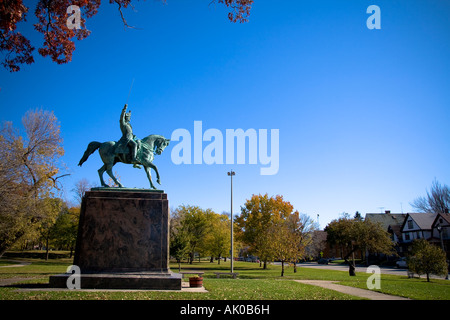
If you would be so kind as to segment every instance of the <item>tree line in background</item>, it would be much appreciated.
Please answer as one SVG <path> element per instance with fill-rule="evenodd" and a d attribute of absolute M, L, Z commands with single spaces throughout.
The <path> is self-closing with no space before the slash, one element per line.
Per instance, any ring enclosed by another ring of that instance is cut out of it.
<path fill-rule="evenodd" d="M 22 130 L 13 126 L 12 122 L 2 122 L 0 129 L 0 257 L 10 248 L 22 249 L 47 248 L 47 258 L 49 247 L 57 249 L 69 250 L 72 254 L 75 246 L 82 194 L 91 187 L 85 179 L 78 181 L 73 190 L 79 203 L 74 205 L 63 199 L 63 193 L 61 179 L 68 175 L 61 172 L 65 167 L 60 158 L 64 155 L 63 141 L 60 135 L 60 126 L 53 112 L 42 110 L 30 110 L 22 117 Z"/>
<path fill-rule="evenodd" d="M 212 263 L 215 257 L 220 265 L 221 258 L 229 257 L 231 247 L 230 218 L 225 214 L 219 214 L 214 212 L 210 209 L 205 210 L 197 206 L 186 205 L 182 205 L 171 212 L 170 229 L 170 255 L 176 259 L 179 264 L 183 259 L 187 259 L 188 263 L 192 264 L 197 253 L 198 258 L 210 256 Z M 235 249 L 239 249 L 239 243 L 235 243 Z"/>
<path fill-rule="evenodd" d="M 358 251 L 368 264 L 368 253 L 383 254 L 387 256 L 396 255 L 390 234 L 377 223 L 368 220 L 364 220 L 358 211 L 353 218 L 345 212 L 341 217 L 330 222 L 325 229 L 327 236 L 325 240 L 317 239 L 314 232 L 318 229 L 317 224 L 307 215 L 294 210 L 293 206 L 280 195 L 270 197 L 266 195 L 253 195 L 241 208 L 241 212 L 234 220 L 235 240 L 234 257 L 252 255 L 257 257 L 265 270 L 268 262 L 276 261 L 281 262 L 281 276 L 284 275 L 286 263 L 293 266 L 293 273 L 297 272 L 297 262 L 317 259 L 326 245 L 340 247 L 342 254 L 342 259 L 349 265 L 349 276 L 355 276 L 356 265 L 352 255 Z M 230 256 L 230 219 L 228 215 L 215 213 L 210 209 L 204 210 L 197 206 L 187 206 L 183 205 L 172 211 L 170 235 L 170 250 L 171 256 L 175 257 L 180 265 L 182 259 L 187 259 L 188 263 L 193 264 L 195 253 L 199 258 L 209 256 L 212 263 L 216 259 L 220 262 L 223 257 Z M 447 267 L 445 260 L 445 253 L 439 248 L 431 245 L 424 241 L 414 245 L 409 258 L 411 270 L 419 274 L 427 274 L 427 280 L 430 273 L 443 274 Z"/>
<path fill-rule="evenodd" d="M 254 195 L 241 207 L 241 214 L 234 219 L 235 240 L 234 245 L 234 258 L 241 256 L 257 256 L 265 269 L 268 261 L 276 261 L 282 262 L 282 276 L 284 272 L 284 264 L 297 262 L 305 258 L 306 248 L 312 241 L 312 231 L 318 226 L 308 216 L 293 210 L 293 206 L 281 196 L 270 197 L 266 195 Z M 215 213 L 210 209 L 204 210 L 196 206 L 181 205 L 171 213 L 170 240 L 170 253 L 180 263 L 182 259 L 187 259 L 190 264 L 194 261 L 194 254 L 205 257 L 209 256 L 212 263 L 216 258 L 220 264 L 221 258 L 231 257 L 231 221 L 228 215 Z"/>
<path fill-rule="evenodd" d="M 11 246 L 25 235 L 39 232 L 53 225 L 60 209 L 60 204 L 56 198 L 60 186 L 58 179 L 65 175 L 59 175 L 61 165 L 60 158 L 64 153 L 59 125 L 55 116 L 51 111 L 35 110 L 26 113 L 22 119 L 24 135 L 9 122 L 4 122 L 1 127 L 0 136 L 0 256 Z"/>

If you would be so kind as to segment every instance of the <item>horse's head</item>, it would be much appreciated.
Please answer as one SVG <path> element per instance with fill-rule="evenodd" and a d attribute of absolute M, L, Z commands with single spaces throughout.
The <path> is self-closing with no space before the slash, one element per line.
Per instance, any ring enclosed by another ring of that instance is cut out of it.
<path fill-rule="evenodd" d="M 165 148 L 169 145 L 170 139 L 167 139 L 163 137 L 159 138 L 155 141 L 155 153 L 159 155 L 163 152 Z"/>

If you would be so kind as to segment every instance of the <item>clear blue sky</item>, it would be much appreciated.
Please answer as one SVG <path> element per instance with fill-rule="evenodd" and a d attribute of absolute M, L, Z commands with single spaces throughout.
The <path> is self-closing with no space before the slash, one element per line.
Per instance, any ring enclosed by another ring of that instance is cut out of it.
<path fill-rule="evenodd" d="M 136 11 L 124 10 L 128 23 L 139 29 L 124 29 L 116 7 L 104 1 L 97 15 L 87 21 L 87 27 L 93 32 L 87 39 L 77 42 L 72 62 L 60 66 L 36 54 L 36 64 L 23 67 L 19 74 L 0 70 L 0 97 L 1 119 L 11 121 L 19 128 L 21 117 L 27 110 L 37 108 L 53 110 L 60 122 L 66 152 L 63 159 L 71 176 L 64 180 L 67 199 L 73 199 L 73 184 L 82 178 L 98 183 L 97 170 L 102 164 L 97 152 L 80 168 L 77 164 L 89 141 L 118 140 L 121 135 L 118 120 L 133 78 L 134 83 L 129 100 L 134 133 L 141 138 L 153 133 L 170 137 L 174 129 L 185 128 L 193 134 L 194 121 L 202 121 L 204 130 L 215 127 L 225 135 L 225 129 L 280 129 L 279 172 L 275 175 L 260 175 L 260 164 L 220 165 L 175 165 L 171 160 L 172 143 L 154 162 L 160 170 L 163 190 L 168 193 L 170 205 L 191 204 L 221 212 L 230 210 L 230 180 L 226 171 L 235 170 L 233 212 L 239 213 L 241 205 L 254 194 L 282 195 L 298 210 L 315 218 L 319 214 L 321 228 L 344 212 L 380 212 L 380 207 L 393 212 L 411 211 L 410 201 L 424 194 L 435 178 L 442 183 L 450 184 L 449 158 L 450 82 L 450 2 L 441 0 L 413 1 L 354 0 L 342 1 L 255 1 L 248 24 L 233 24 L 227 20 L 227 11 L 220 5 L 208 5 L 210 1 L 168 0 L 166 6 L 157 1 L 137 2 Z M 113 168 L 127 187 L 149 187 L 144 171 L 120 163 Z M 368 30 L 366 8 L 373 3 L 381 8 L 381 30 Z M 43 39 L 25 23 L 19 27 L 39 47 Z M 34 23 L 31 8 L 28 22 Z"/>

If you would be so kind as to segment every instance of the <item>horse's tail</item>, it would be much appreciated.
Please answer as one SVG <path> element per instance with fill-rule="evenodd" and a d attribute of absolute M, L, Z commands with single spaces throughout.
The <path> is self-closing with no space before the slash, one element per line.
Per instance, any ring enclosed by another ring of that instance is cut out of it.
<path fill-rule="evenodd" d="M 89 156 L 97 150 L 101 145 L 101 143 L 96 141 L 92 141 L 94 142 L 90 142 L 86 150 L 78 165 L 81 166 L 87 160 Z"/>

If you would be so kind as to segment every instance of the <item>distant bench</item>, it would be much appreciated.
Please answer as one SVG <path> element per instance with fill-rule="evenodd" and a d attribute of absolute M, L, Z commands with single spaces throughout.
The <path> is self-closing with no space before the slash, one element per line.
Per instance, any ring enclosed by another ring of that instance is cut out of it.
<path fill-rule="evenodd" d="M 182 276 L 183 279 L 185 275 L 188 274 L 194 275 L 194 274 L 199 276 L 200 278 L 204 273 L 204 272 L 188 271 L 182 271 L 184 272 L 178 272 L 183 275 Z"/>
<path fill-rule="evenodd" d="M 236 279 L 236 278 L 239 274 L 239 273 L 223 272 L 213 272 L 215 273 L 217 278 L 220 278 L 220 275 L 230 275 L 234 278 L 232 279 Z"/>

